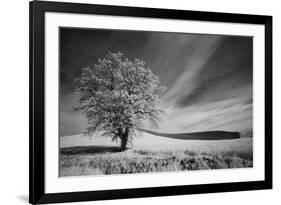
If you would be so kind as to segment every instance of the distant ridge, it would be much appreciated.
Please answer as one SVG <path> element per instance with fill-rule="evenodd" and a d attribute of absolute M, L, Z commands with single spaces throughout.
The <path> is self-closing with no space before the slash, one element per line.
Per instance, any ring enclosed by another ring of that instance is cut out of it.
<path fill-rule="evenodd" d="M 240 133 L 238 132 L 218 131 L 211 131 L 201 132 L 183 133 L 161 133 L 149 130 L 142 129 L 138 129 L 143 132 L 144 132 L 158 136 L 176 139 L 187 140 L 225 140 L 236 139 L 240 138 Z"/>

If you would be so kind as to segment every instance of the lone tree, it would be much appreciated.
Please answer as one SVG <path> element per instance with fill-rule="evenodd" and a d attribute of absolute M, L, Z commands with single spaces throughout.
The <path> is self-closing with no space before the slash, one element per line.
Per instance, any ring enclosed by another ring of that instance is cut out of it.
<path fill-rule="evenodd" d="M 143 128 L 144 121 L 149 121 L 156 127 L 163 112 L 158 94 L 161 89 L 159 78 L 147 67 L 144 61 L 137 59 L 133 61 L 123 57 L 121 53 L 113 53 L 109 52 L 103 59 L 99 59 L 97 64 L 92 67 L 83 68 L 80 76 L 75 81 L 76 85 L 76 89 L 80 94 L 79 106 L 74 108 L 84 113 L 88 121 L 89 126 L 84 133 L 91 135 L 97 131 L 101 132 L 103 136 L 108 136 L 116 141 L 120 140 L 121 144 L 121 151 L 126 150 L 127 143 L 136 135 L 136 130 Z"/>

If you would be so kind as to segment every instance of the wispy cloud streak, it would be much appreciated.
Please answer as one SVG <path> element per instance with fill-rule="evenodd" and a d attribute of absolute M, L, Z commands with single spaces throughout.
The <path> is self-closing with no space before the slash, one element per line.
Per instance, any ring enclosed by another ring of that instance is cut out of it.
<path fill-rule="evenodd" d="M 190 94 L 197 86 L 197 82 L 195 82 L 197 76 L 199 72 L 203 69 L 205 65 L 216 50 L 222 39 L 221 37 L 215 36 L 211 36 L 207 37 L 202 37 L 202 40 L 199 41 L 197 45 L 192 51 L 191 56 L 190 54 L 189 59 L 184 66 L 183 71 L 172 87 L 171 87 L 163 97 L 163 100 L 169 105 L 173 104 L 176 99 L 181 96 Z M 178 45 L 178 49 L 180 50 L 181 46 L 182 45 Z"/>

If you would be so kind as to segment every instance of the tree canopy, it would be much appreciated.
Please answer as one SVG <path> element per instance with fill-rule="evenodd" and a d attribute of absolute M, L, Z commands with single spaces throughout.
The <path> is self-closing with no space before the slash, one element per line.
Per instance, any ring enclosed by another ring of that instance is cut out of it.
<path fill-rule="evenodd" d="M 136 58 L 132 61 L 124 57 L 120 52 L 116 53 L 109 52 L 104 58 L 98 59 L 98 63 L 91 67 L 86 67 L 82 69 L 81 74 L 75 81 L 76 85 L 76 91 L 80 93 L 79 106 L 75 107 L 75 110 L 79 110 L 84 113 L 88 121 L 89 126 L 84 133 L 91 134 L 97 131 L 101 132 L 105 136 L 110 136 L 114 140 L 121 140 L 121 150 L 125 150 L 127 142 L 133 138 L 136 134 L 136 130 L 143 128 L 143 124 L 146 120 L 150 122 L 156 127 L 164 112 L 161 108 L 161 103 L 159 97 L 159 91 L 163 88 L 160 84 L 160 80 L 149 68 L 144 61 Z"/>

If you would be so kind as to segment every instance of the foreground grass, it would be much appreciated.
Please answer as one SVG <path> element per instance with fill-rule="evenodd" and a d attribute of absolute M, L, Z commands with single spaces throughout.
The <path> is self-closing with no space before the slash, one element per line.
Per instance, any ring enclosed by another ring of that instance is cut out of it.
<path fill-rule="evenodd" d="M 85 154 L 79 154 L 71 152 L 68 154 L 61 150 L 60 161 L 60 176 L 77 176 L 88 175 L 121 174 L 138 173 L 159 172 L 174 171 L 197 170 L 218 169 L 252 167 L 253 165 L 253 160 L 252 151 L 240 151 L 210 152 L 172 151 L 159 151 L 155 152 L 151 151 L 133 150 L 128 150 L 124 152 L 116 152 Z"/>

